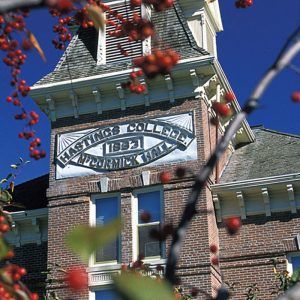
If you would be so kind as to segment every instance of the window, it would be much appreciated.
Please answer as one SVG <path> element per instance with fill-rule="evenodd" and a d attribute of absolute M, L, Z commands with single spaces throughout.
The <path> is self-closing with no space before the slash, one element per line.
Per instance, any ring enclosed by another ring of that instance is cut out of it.
<path fill-rule="evenodd" d="M 116 29 L 115 25 L 111 25 L 108 23 L 104 32 L 99 31 L 98 45 L 97 62 L 99 65 L 108 64 L 114 64 L 118 63 L 129 62 L 132 58 L 137 57 L 149 52 L 150 38 L 149 38 L 142 42 L 140 41 L 128 41 L 128 36 L 121 37 L 117 38 L 110 34 Z M 150 14 L 149 9 L 143 6 L 137 7 L 133 10 L 130 9 L 130 1 L 125 3 L 124 5 L 124 1 L 116 1 L 110 4 L 109 4 L 112 9 L 127 18 L 132 19 L 134 12 L 140 15 L 144 18 L 149 18 Z M 128 52 L 128 56 L 126 57 L 122 54 L 118 48 L 118 44 L 122 44 L 122 49 Z M 118 19 L 113 16 L 110 16 L 109 19 L 114 22 L 118 23 Z"/>
<path fill-rule="evenodd" d="M 287 267 L 287 271 L 291 274 L 295 271 L 300 268 L 300 252 L 295 252 L 291 253 L 288 253 L 287 257 L 288 263 Z"/>
<path fill-rule="evenodd" d="M 93 209 L 92 209 L 94 216 L 96 226 L 100 226 L 109 223 L 120 216 L 120 210 L 119 205 L 120 201 L 118 196 L 112 196 L 104 198 L 95 197 L 93 201 Z M 109 243 L 100 249 L 95 252 L 94 259 L 94 263 L 113 263 L 119 261 L 120 253 L 120 240 L 118 237 L 116 240 Z"/>
<path fill-rule="evenodd" d="M 134 196 L 133 207 L 133 233 L 134 241 L 133 245 L 134 249 L 133 250 L 134 258 L 137 258 L 139 254 L 144 256 L 147 259 L 158 259 L 163 257 L 164 247 L 163 243 L 154 239 L 150 237 L 150 232 L 155 229 L 159 229 L 161 222 L 163 219 L 163 211 L 162 190 L 155 189 L 157 190 L 138 191 Z M 140 217 L 143 212 L 147 212 L 151 214 L 151 218 L 149 222 L 144 222 Z"/>
<path fill-rule="evenodd" d="M 95 300 L 117 300 L 119 299 L 115 291 L 111 288 L 107 289 L 103 289 L 95 291 Z"/>
<path fill-rule="evenodd" d="M 293 271 L 298 270 L 296 269 L 300 268 L 300 256 L 295 256 L 291 258 L 291 260 Z"/>

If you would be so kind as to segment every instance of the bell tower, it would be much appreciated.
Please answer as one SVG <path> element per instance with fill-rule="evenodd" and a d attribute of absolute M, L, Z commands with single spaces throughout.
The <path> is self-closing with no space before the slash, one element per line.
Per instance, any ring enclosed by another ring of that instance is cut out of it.
<path fill-rule="evenodd" d="M 217 126 L 209 121 L 215 115 L 211 107 L 213 101 L 221 101 L 226 91 L 230 92 L 231 88 L 217 59 L 216 32 L 223 30 L 218 2 L 178 0 L 169 9 L 159 12 L 143 6 L 136 8 L 137 13 L 153 23 L 157 35 L 138 42 L 129 42 L 127 37 L 119 40 L 110 33 L 109 23 L 103 32 L 98 32 L 93 28 L 74 27 L 74 36 L 54 70 L 32 86 L 31 95 L 52 122 L 49 185 L 47 195 L 49 202 L 48 263 L 58 263 L 64 266 L 76 265 L 81 262 L 65 246 L 64 238 L 67 231 L 79 224 L 101 225 L 120 216 L 124 225 L 123 230 L 117 239 L 95 253 L 86 267 L 89 274 L 89 289 L 79 296 L 72 295 L 63 284 L 55 283 L 50 287 L 60 295 L 83 299 L 115 299 L 111 275 L 120 271 L 122 263 L 128 264 L 136 260 L 139 254 L 143 254 L 147 263 L 164 265 L 171 240 L 160 242 L 148 236 L 150 231 L 170 222 L 176 224 L 186 201 L 196 173 L 213 150 L 216 142 L 229 122 L 229 118 L 223 118 Z M 218 234 L 212 197 L 209 186 L 202 194 L 198 209 L 202 212 L 193 221 L 184 245 L 177 273 L 182 279 L 182 286 L 195 286 L 212 294 L 220 282 L 220 270 L 210 263 L 209 244 L 218 242 Z M 145 87 L 141 93 L 135 93 L 124 87 L 133 69 L 132 59 L 158 51 L 165 51 L 169 49 L 176 51 L 181 58 L 171 71 L 151 79 L 141 75 L 138 82 Z M 245 121 L 208 183 L 215 183 L 233 151 L 233 144 L 253 141 L 253 134 Z M 107 5 L 130 18 L 133 14 L 125 1 L 105 1 Z M 164 170 L 172 174 L 169 182 L 161 182 L 160 175 Z M 151 222 L 143 222 L 140 217 L 144 211 L 151 212 Z M 174 175 L 178 167 L 188 170 L 182 179 Z M 235 99 L 231 104 L 233 112 L 241 109 Z M 119 42 L 128 54 L 121 56 Z"/>

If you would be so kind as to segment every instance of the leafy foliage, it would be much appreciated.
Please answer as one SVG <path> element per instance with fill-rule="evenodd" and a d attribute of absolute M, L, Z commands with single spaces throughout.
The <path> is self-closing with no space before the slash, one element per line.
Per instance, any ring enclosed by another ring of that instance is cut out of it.
<path fill-rule="evenodd" d="M 114 277 L 114 282 L 117 290 L 121 295 L 124 299 L 139 300 L 150 300 L 159 299 L 170 300 L 174 300 L 174 295 L 172 289 L 167 282 L 161 279 L 154 279 L 146 276 L 142 276 L 140 273 L 134 272 L 123 272 L 122 274 Z"/>
<path fill-rule="evenodd" d="M 71 231 L 67 237 L 66 241 L 71 250 L 80 256 L 82 260 L 87 262 L 92 254 L 94 252 L 101 247 L 113 240 L 117 237 L 121 230 L 121 223 L 119 219 L 117 219 L 108 224 L 103 226 L 93 227 L 85 225 L 78 226 Z"/>

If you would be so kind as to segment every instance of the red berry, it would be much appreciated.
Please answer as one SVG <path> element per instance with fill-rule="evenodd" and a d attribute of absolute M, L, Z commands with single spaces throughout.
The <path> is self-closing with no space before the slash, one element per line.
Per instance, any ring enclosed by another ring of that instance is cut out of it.
<path fill-rule="evenodd" d="M 190 293 L 192 297 L 196 297 L 198 295 L 199 291 L 199 289 L 195 287 L 193 287 L 190 292 Z"/>
<path fill-rule="evenodd" d="M 210 247 L 210 251 L 211 253 L 215 253 L 219 250 L 218 249 L 217 245 L 213 244 L 211 244 Z"/>
<path fill-rule="evenodd" d="M 0 231 L 4 233 L 8 232 L 9 230 L 9 225 L 5 223 L 1 223 L 3 224 L 0 224 Z"/>
<path fill-rule="evenodd" d="M 141 6 L 141 0 L 131 0 L 130 3 L 130 5 L 134 7 L 137 6 Z"/>
<path fill-rule="evenodd" d="M 235 98 L 234 93 L 230 92 L 226 92 L 224 96 L 224 97 L 227 102 L 231 102 L 234 101 Z"/>
<path fill-rule="evenodd" d="M 145 223 L 150 222 L 151 218 L 151 214 L 149 212 L 145 211 L 143 211 L 140 215 L 140 217 L 141 221 Z"/>
<path fill-rule="evenodd" d="M 167 172 L 161 172 L 160 175 L 160 181 L 164 184 L 166 184 L 170 182 L 172 175 L 171 177 L 171 173 Z"/>
<path fill-rule="evenodd" d="M 77 267 L 73 267 L 68 270 L 66 274 L 65 280 L 69 287 L 74 290 L 82 290 L 87 288 L 88 286 L 88 279 L 86 271 L 85 272 L 84 268 Z"/>
<path fill-rule="evenodd" d="M 228 105 L 227 105 L 223 103 L 217 102 L 213 102 L 212 104 L 212 108 L 213 108 L 215 112 L 223 117 L 229 116 L 231 114 L 231 110 Z"/>
<path fill-rule="evenodd" d="M 300 92 L 293 92 L 291 95 L 291 97 L 292 101 L 296 103 L 299 102 L 300 102 Z"/>
<path fill-rule="evenodd" d="M 182 178 L 184 177 L 186 173 L 186 169 L 182 167 L 178 167 L 175 172 L 177 177 Z"/>
<path fill-rule="evenodd" d="M 219 264 L 219 260 L 218 257 L 214 257 L 211 259 L 211 263 L 214 265 L 218 265 Z"/>
<path fill-rule="evenodd" d="M 242 224 L 240 218 L 238 217 L 231 217 L 224 220 L 224 221 L 227 231 L 230 235 L 234 235 L 234 234 L 238 233 L 239 230 Z"/>
<path fill-rule="evenodd" d="M 33 292 L 30 296 L 30 300 L 38 300 L 39 298 L 38 294 L 34 293 Z"/>

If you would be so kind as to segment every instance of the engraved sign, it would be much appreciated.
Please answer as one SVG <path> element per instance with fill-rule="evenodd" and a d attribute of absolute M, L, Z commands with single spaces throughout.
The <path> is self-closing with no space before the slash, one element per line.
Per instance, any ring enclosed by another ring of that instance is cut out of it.
<path fill-rule="evenodd" d="M 194 126 L 193 113 L 191 112 L 176 115 L 147 119 L 114 125 L 95 128 L 74 132 L 57 135 L 56 163 L 56 178 L 62 178 L 94 174 L 137 167 L 150 164 L 160 164 L 197 159 L 197 151 Z"/>

